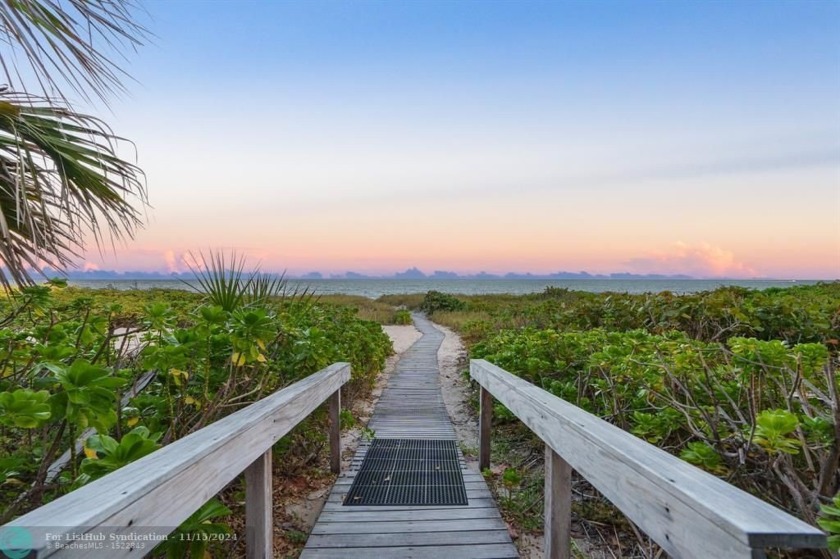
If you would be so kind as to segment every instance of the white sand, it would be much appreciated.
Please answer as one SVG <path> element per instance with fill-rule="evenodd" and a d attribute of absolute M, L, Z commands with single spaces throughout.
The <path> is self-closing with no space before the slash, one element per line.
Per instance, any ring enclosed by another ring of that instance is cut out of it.
<path fill-rule="evenodd" d="M 468 356 L 460 338 L 455 332 L 443 326 L 436 324 L 434 326 L 446 335 L 438 351 L 438 358 L 443 397 L 448 412 L 455 428 L 457 438 L 463 449 L 472 450 L 466 458 L 467 467 L 478 472 L 477 452 L 478 448 L 478 428 L 477 419 L 473 414 L 469 406 L 469 380 L 462 376 L 462 372 L 468 368 Z"/>
<path fill-rule="evenodd" d="M 423 335 L 412 325 L 386 325 L 382 327 L 384 332 L 388 335 L 392 342 L 395 355 L 390 358 L 391 362 L 385 368 L 393 367 L 401 354 L 417 341 Z"/>

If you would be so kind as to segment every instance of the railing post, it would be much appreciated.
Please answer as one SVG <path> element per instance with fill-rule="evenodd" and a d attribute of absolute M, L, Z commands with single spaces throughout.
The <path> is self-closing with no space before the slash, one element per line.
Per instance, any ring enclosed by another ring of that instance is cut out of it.
<path fill-rule="evenodd" d="M 545 444 L 545 521 L 544 526 L 545 542 L 544 546 L 546 559 L 569 559 L 571 551 L 571 467 L 551 447 Z"/>
<path fill-rule="evenodd" d="M 479 468 L 482 472 L 490 467 L 490 450 L 491 448 L 490 441 L 492 418 L 492 396 L 490 392 L 483 387 L 480 387 L 480 408 L 479 431 Z"/>
<path fill-rule="evenodd" d="M 329 401 L 329 408 L 330 430 L 329 434 L 330 444 L 330 460 L 331 472 L 334 474 L 339 474 L 341 465 L 340 430 L 340 410 L 341 404 L 340 389 L 334 392 Z"/>
<path fill-rule="evenodd" d="M 272 475 L 272 449 L 270 448 L 250 465 L 245 469 L 245 481 L 246 501 L 245 505 L 246 521 L 246 558 L 251 559 L 271 559 L 273 555 L 273 498 Z"/>

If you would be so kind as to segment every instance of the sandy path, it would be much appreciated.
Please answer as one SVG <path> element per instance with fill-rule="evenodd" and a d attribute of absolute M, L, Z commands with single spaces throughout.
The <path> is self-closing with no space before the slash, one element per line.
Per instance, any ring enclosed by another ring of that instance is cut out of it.
<path fill-rule="evenodd" d="M 478 462 L 476 457 L 478 449 L 478 426 L 476 418 L 469 406 L 469 380 L 462 376 L 462 372 L 468 368 L 468 356 L 459 336 L 453 331 L 438 324 L 433 324 L 437 329 L 444 333 L 445 337 L 438 351 L 438 358 L 444 402 L 455 429 L 457 438 L 465 455 L 467 466 L 478 473 Z"/>
<path fill-rule="evenodd" d="M 387 325 L 382 327 L 384 332 L 388 335 L 392 342 L 395 354 L 391 356 L 386 364 L 386 369 L 393 369 L 400 355 L 420 338 L 422 334 L 412 325 Z"/>

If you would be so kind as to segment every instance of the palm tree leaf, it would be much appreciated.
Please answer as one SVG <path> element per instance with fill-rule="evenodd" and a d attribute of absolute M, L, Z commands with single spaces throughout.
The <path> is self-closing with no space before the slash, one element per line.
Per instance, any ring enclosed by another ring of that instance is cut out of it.
<path fill-rule="evenodd" d="M 71 0 L 61 3 L 51 0 L 7 0 L 0 4 L 0 34 L 13 49 L 10 68 L 4 59 L 2 66 L 8 82 L 15 90 L 23 87 L 17 67 L 16 50 L 38 79 L 43 93 L 66 99 L 61 88 L 66 84 L 87 99 L 89 90 L 104 101 L 109 93 L 122 90 L 121 79 L 126 75 L 104 51 L 119 52 L 123 47 L 135 48 L 143 43 L 148 33 L 132 16 L 137 9 L 131 0 Z"/>
<path fill-rule="evenodd" d="M 0 236 L 0 259 L 15 282 L 31 281 L 25 267 L 40 269 L 41 262 L 62 268 L 84 249 L 84 231 L 92 232 L 97 243 L 101 242 L 100 226 L 109 233 L 112 240 L 133 236 L 135 229 L 142 222 L 133 202 L 147 202 L 143 174 L 137 166 L 120 158 L 116 152 L 120 140 L 98 119 L 55 106 L 53 101 L 44 99 L 39 103 L 30 95 L 10 94 L 0 101 Z M 8 277 L 0 270 L 0 284 L 9 285 Z"/>

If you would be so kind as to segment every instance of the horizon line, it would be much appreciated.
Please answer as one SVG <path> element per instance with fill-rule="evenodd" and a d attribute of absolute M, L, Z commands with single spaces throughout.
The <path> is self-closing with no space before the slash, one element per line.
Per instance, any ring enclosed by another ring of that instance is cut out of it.
<path fill-rule="evenodd" d="M 314 271 L 302 273 L 270 272 L 258 272 L 263 275 L 283 277 L 292 280 L 362 280 L 366 279 L 413 280 L 553 280 L 614 280 L 723 281 L 840 281 L 840 277 L 834 278 L 778 277 L 762 276 L 738 277 L 728 276 L 695 276 L 687 274 L 676 274 L 621 272 L 597 273 L 585 271 L 573 272 L 561 271 L 544 273 L 511 271 L 497 273 L 482 271 L 474 273 L 461 273 L 439 270 L 427 274 L 414 267 L 401 272 L 381 273 L 361 273 L 350 270 L 338 273 Z M 57 270 L 46 267 L 41 275 L 58 274 L 66 279 L 97 280 L 145 280 L 154 279 L 163 280 L 196 277 L 195 273 L 191 271 L 178 272 L 156 270 L 152 271 L 130 270 L 125 271 L 92 269 L 88 270 Z"/>

